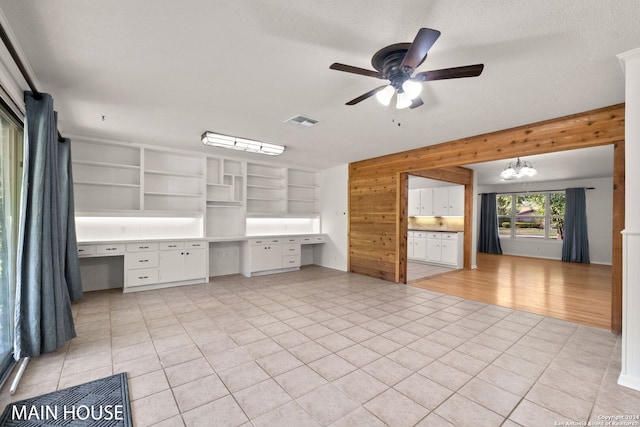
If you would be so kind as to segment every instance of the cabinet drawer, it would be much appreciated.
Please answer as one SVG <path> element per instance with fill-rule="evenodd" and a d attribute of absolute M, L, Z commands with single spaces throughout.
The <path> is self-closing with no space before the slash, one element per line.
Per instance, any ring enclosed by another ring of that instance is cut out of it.
<path fill-rule="evenodd" d="M 126 253 L 127 269 L 129 270 L 134 269 L 149 268 L 153 268 L 158 267 L 158 252 L 136 252 L 132 253 Z"/>
<path fill-rule="evenodd" d="M 178 242 L 161 242 L 159 246 L 160 250 L 168 250 L 183 249 L 184 247 L 184 242 L 176 241 Z"/>
<path fill-rule="evenodd" d="M 326 238 L 325 236 L 314 236 L 313 238 L 313 242 L 316 243 L 324 243 Z"/>
<path fill-rule="evenodd" d="M 80 257 L 85 256 L 95 255 L 97 249 L 96 245 L 78 245 L 78 254 Z"/>
<path fill-rule="evenodd" d="M 283 256 L 283 268 L 300 267 L 301 263 L 301 258 L 300 254 L 296 254 L 298 255 L 289 255 Z"/>
<path fill-rule="evenodd" d="M 103 255 L 114 255 L 123 254 L 125 251 L 126 244 L 106 244 L 104 245 L 97 245 L 96 253 Z"/>
<path fill-rule="evenodd" d="M 126 252 L 130 252 L 153 251 L 158 250 L 158 243 L 156 242 L 142 242 L 138 243 L 130 243 L 126 245 Z"/>
<path fill-rule="evenodd" d="M 262 239 L 250 239 L 249 241 L 249 245 L 254 246 L 267 245 L 271 245 L 278 244 L 282 243 L 283 239 L 278 238 L 274 239 L 268 238 L 264 238 Z"/>
<path fill-rule="evenodd" d="M 158 283 L 158 268 L 147 268 L 143 269 L 131 270 L 127 272 L 127 287 L 130 287 L 146 285 Z"/>
<path fill-rule="evenodd" d="M 413 234 L 414 237 L 419 238 L 423 238 L 427 237 L 427 233 L 425 232 L 420 232 L 414 231 Z"/>
<path fill-rule="evenodd" d="M 457 240 L 457 233 L 441 233 L 442 239 L 445 240 Z"/>
<path fill-rule="evenodd" d="M 293 255 L 299 255 L 301 252 L 301 245 L 299 244 L 291 244 L 287 243 L 282 245 L 283 250 L 283 254 L 284 256 Z"/>
<path fill-rule="evenodd" d="M 443 233 L 436 232 L 434 233 L 428 233 L 427 236 L 428 239 L 436 239 L 440 240 L 441 238 L 441 234 Z"/>
<path fill-rule="evenodd" d="M 287 238 L 283 238 L 282 241 L 283 243 L 288 244 L 300 243 L 300 238 L 294 237 L 291 237 Z"/>
<path fill-rule="evenodd" d="M 206 241 L 191 241 L 189 242 L 185 242 L 184 247 L 186 248 L 184 249 L 191 248 L 206 248 L 208 244 Z"/>

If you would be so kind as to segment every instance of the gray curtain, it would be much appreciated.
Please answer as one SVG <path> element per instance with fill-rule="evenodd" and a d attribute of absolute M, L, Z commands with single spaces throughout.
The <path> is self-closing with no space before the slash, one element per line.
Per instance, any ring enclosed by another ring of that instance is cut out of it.
<path fill-rule="evenodd" d="M 564 232 L 562 254 L 562 260 L 567 262 L 590 263 L 586 210 L 586 201 L 585 188 L 567 188 L 565 195 L 565 203 Z"/>
<path fill-rule="evenodd" d="M 483 193 L 481 197 L 479 236 L 477 250 L 481 252 L 493 254 L 502 254 L 502 251 L 499 237 L 497 208 L 496 199 L 496 193 Z"/>
<path fill-rule="evenodd" d="M 81 298 L 82 294 L 75 229 L 71 167 L 70 140 L 59 142 L 57 136 L 56 116 L 53 110 L 53 100 L 49 94 L 42 94 L 37 100 L 32 93 L 26 92 L 25 97 L 26 107 L 23 179 L 21 197 L 20 230 L 17 265 L 18 273 L 16 294 L 15 331 L 15 358 L 30 357 L 55 350 L 76 336 L 70 301 Z"/>

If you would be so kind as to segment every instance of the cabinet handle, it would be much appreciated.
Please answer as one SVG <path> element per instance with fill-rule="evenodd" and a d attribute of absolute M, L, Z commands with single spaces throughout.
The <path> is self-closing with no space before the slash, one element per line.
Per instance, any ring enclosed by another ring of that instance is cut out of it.
<path fill-rule="evenodd" d="M 173 248 L 177 247 L 177 245 L 168 245 L 169 248 Z"/>
<path fill-rule="evenodd" d="M 184 253 L 187 255 L 190 255 L 190 253 L 188 252 Z"/>
<path fill-rule="evenodd" d="M 186 253 L 182 252 L 181 251 L 181 255 L 184 255 Z"/>
<path fill-rule="evenodd" d="M 79 249 L 78 252 L 83 252 L 86 250 L 84 249 Z"/>
<path fill-rule="evenodd" d="M 139 246 L 139 249 L 147 249 L 150 247 L 148 246 Z"/>
<path fill-rule="evenodd" d="M 139 276 L 138 279 L 145 279 L 149 278 L 149 276 Z"/>
<path fill-rule="evenodd" d="M 149 261 L 148 259 L 144 259 L 142 260 L 138 260 L 138 262 L 142 263 L 149 262 Z"/>

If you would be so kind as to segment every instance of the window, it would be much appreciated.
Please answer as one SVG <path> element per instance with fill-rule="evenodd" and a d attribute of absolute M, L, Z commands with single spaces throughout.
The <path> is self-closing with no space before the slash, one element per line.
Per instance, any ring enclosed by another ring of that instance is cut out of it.
<path fill-rule="evenodd" d="M 539 192 L 541 193 L 497 194 L 497 206 L 500 238 L 509 238 L 562 239 L 565 204 L 565 192 Z"/>
<path fill-rule="evenodd" d="M 22 125 L 9 118 L 0 107 L 0 373 L 2 377 L 13 360 L 13 330 L 14 300 L 16 280 L 15 275 L 19 204 L 19 198 L 21 182 L 22 141 Z"/>

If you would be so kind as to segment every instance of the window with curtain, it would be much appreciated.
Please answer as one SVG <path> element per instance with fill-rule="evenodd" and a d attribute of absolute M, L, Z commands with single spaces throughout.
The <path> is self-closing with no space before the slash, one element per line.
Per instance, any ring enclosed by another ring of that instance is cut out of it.
<path fill-rule="evenodd" d="M 519 238 L 559 240 L 563 239 L 565 203 L 565 192 L 540 192 L 538 193 L 506 194 L 498 194 L 496 200 L 498 215 L 499 233 L 501 238 Z"/>
<path fill-rule="evenodd" d="M 17 244 L 19 205 L 22 171 L 22 157 L 23 127 L 0 108 L 0 377 L 4 376 L 13 361 L 13 324 L 15 301 L 16 271 L 16 252 Z"/>

